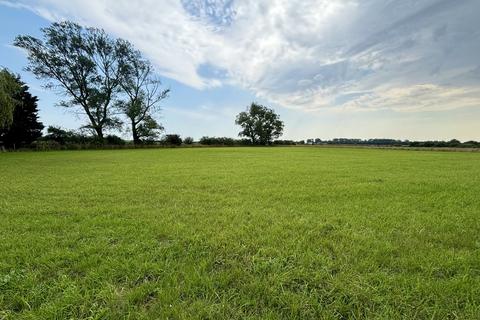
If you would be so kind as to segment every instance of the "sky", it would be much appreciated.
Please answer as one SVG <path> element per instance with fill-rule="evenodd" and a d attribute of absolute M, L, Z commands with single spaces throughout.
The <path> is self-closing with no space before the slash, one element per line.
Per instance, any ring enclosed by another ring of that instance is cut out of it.
<path fill-rule="evenodd" d="M 76 129 L 86 122 L 82 116 L 56 105 L 63 97 L 42 87 L 43 83 L 24 70 L 27 63 L 25 53 L 11 45 L 16 35 L 25 34 L 41 37 L 40 29 L 54 21 L 71 20 L 87 26 L 102 28 L 113 36 L 129 40 L 152 61 L 165 87 L 171 88 L 170 97 L 162 103 L 163 109 L 159 117 L 167 132 L 198 138 L 205 135 L 236 137 L 239 130 L 234 124 L 235 116 L 254 101 L 275 109 L 285 123 L 284 139 L 330 138 L 388 138 L 418 140 L 480 140 L 480 0 L 474 0 L 237 0 L 36 0 L 0 0 L 0 65 L 20 75 L 39 99 L 40 117 L 44 124 Z"/>

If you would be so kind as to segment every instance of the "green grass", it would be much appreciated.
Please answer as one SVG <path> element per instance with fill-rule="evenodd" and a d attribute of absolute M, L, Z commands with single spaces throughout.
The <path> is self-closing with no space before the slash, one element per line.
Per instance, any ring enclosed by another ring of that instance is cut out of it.
<path fill-rule="evenodd" d="M 0 319 L 378 319 L 480 319 L 480 153 L 470 153 L 324 148 L 203 148 L 182 149 L 94 151 L 0 154 Z"/>

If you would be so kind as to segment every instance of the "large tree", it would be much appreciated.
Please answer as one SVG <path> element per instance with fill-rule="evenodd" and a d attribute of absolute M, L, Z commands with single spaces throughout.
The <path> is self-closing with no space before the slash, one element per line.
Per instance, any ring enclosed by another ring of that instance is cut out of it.
<path fill-rule="evenodd" d="M 125 95 L 125 99 L 118 101 L 117 105 L 129 120 L 129 125 L 133 136 L 133 140 L 136 145 L 144 140 L 151 140 L 158 137 L 163 128 L 155 119 L 154 115 L 160 111 L 160 107 L 159 103 L 168 96 L 170 89 L 160 89 L 161 82 L 156 76 L 150 62 L 142 57 L 141 53 L 128 44 L 128 48 L 122 59 L 122 77 L 120 85 Z"/>
<path fill-rule="evenodd" d="M 13 119 L 14 111 L 16 107 L 19 103 L 16 99 L 16 95 L 20 92 L 21 88 L 17 80 L 16 76 L 7 70 L 3 68 L 0 72 L 0 129 L 4 128 L 8 128 L 12 123 Z"/>
<path fill-rule="evenodd" d="M 105 130 L 119 125 L 119 121 L 112 112 L 112 106 L 119 89 L 119 83 L 121 76 L 121 57 L 125 52 L 126 42 L 121 40 L 113 40 L 103 30 L 92 28 L 85 28 L 75 23 L 67 22 L 54 23 L 50 26 L 42 29 L 43 40 L 30 36 L 18 36 L 14 42 L 15 46 L 25 49 L 28 55 L 29 63 L 27 70 L 31 71 L 40 79 L 47 80 L 46 87 L 60 90 L 68 99 L 59 104 L 66 107 L 80 106 L 89 122 L 85 127 L 92 129 L 99 139 L 103 139 Z"/>
<path fill-rule="evenodd" d="M 4 143 L 6 147 L 13 148 L 17 147 L 28 146 L 29 144 L 42 136 L 42 130 L 44 127 L 38 118 L 37 97 L 30 94 L 28 86 L 21 82 L 19 78 L 16 78 L 15 80 L 20 90 L 14 94 L 13 98 L 17 101 L 17 105 L 13 113 L 12 123 L 8 128 L 0 129 L 0 140 Z"/>
<path fill-rule="evenodd" d="M 239 136 L 243 136 L 248 138 L 251 140 L 252 144 L 265 145 L 271 144 L 273 140 L 281 136 L 283 132 L 284 124 L 280 119 L 279 115 L 277 114 L 271 109 L 253 102 L 247 109 L 247 110 L 238 114 L 235 123 L 241 126 L 242 130 L 239 134 Z"/>

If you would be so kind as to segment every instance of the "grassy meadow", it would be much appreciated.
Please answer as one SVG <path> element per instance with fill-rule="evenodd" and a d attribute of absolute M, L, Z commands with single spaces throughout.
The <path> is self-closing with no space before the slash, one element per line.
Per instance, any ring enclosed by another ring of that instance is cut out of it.
<path fill-rule="evenodd" d="M 0 154 L 0 319 L 480 319 L 480 153 L 300 147 L 279 148 L 193 148 L 97 151 L 27 152 Z"/>

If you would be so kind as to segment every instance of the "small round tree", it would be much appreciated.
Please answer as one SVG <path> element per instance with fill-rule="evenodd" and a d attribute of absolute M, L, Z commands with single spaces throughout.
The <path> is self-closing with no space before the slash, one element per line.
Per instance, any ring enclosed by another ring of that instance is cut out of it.
<path fill-rule="evenodd" d="M 240 130 L 239 136 L 249 138 L 254 145 L 268 145 L 272 143 L 274 139 L 276 139 L 281 136 L 283 132 L 284 124 L 280 119 L 279 115 L 274 112 L 274 110 L 253 102 L 247 109 L 247 110 L 238 114 L 235 123 L 243 128 L 241 132 Z"/>

